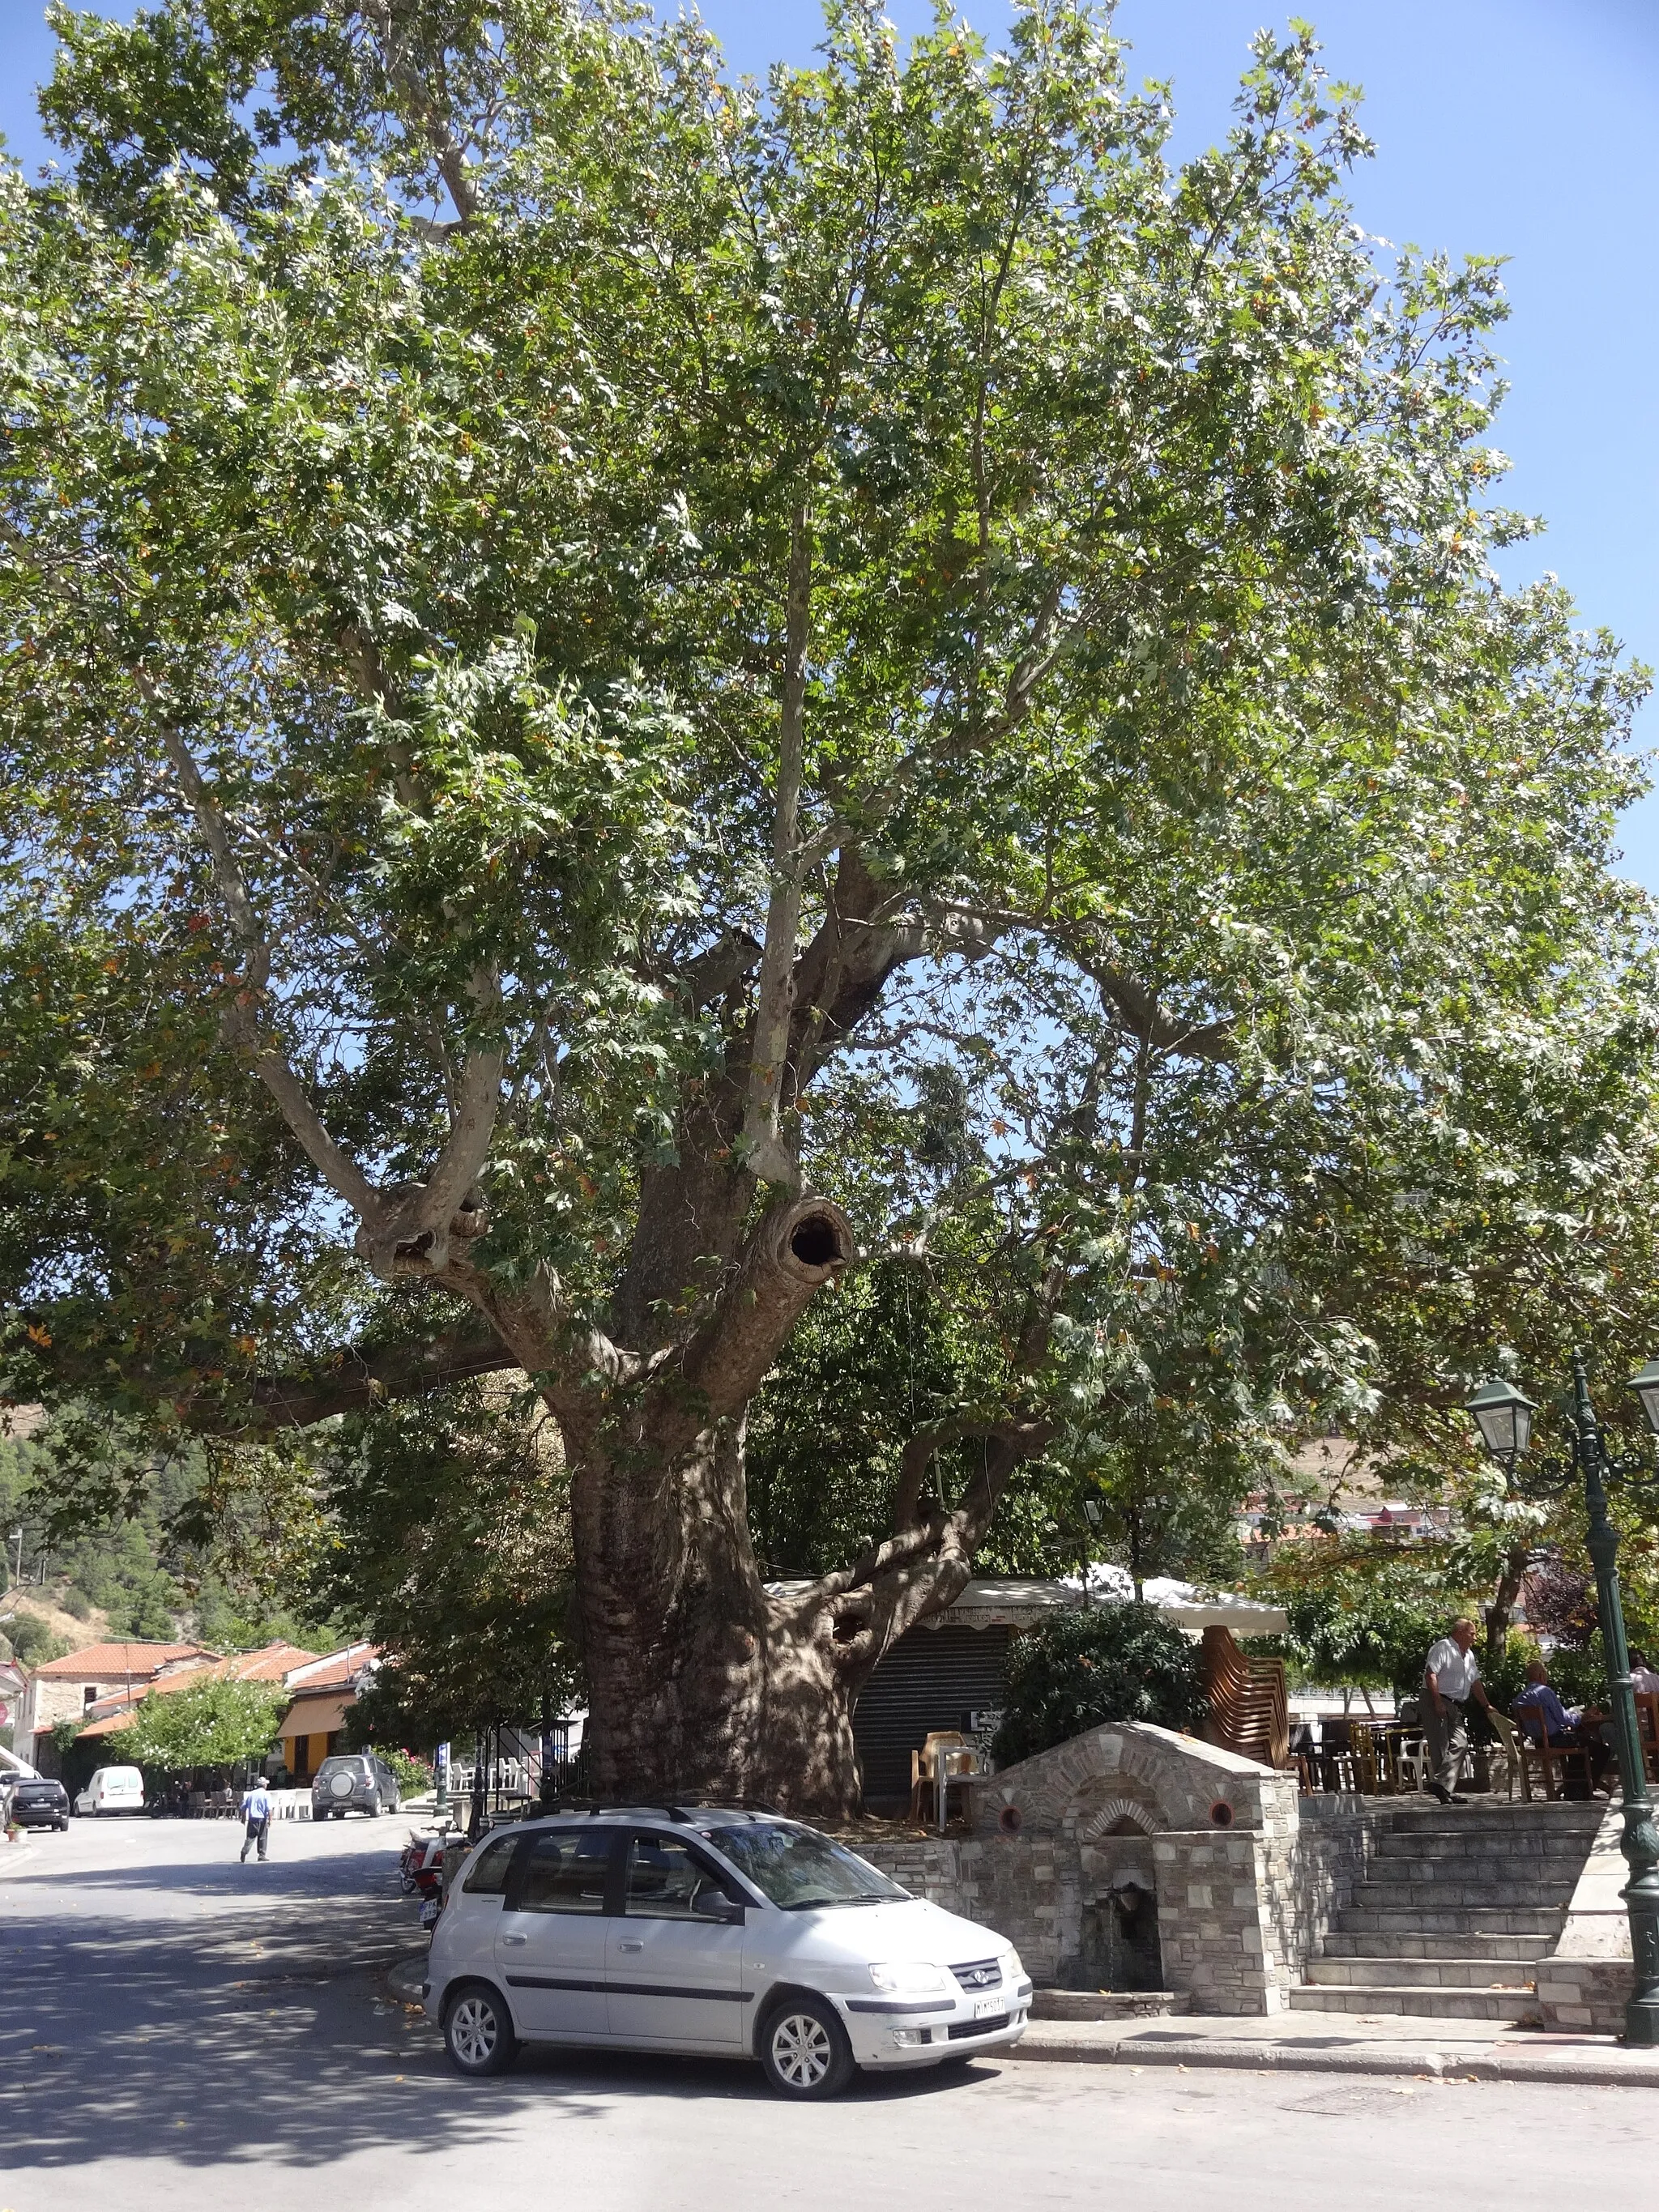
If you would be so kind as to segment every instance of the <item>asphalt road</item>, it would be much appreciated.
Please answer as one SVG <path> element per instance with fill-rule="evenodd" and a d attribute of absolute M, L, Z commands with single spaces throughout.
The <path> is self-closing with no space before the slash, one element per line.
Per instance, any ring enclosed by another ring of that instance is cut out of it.
<path fill-rule="evenodd" d="M 501 2081 L 467 2084 L 449 2074 L 434 2032 L 387 1995 L 383 1967 L 412 1938 L 412 1909 L 397 1897 L 394 1859 L 408 1824 L 392 1819 L 279 1829 L 269 1863 L 237 1865 L 237 1832 L 223 1823 L 80 1822 L 31 1846 L 28 1874 L 0 1881 L 0 2212 L 486 2212 L 575 2203 L 592 2212 L 841 2212 L 860 2207 L 921 2212 L 1029 2205 L 1162 2212 L 1358 2212 L 1446 2202 L 1462 2212 L 1573 2212 L 1626 2191 L 1642 2202 L 1652 2192 L 1659 2101 L 1654 2092 L 981 2062 L 965 2072 L 866 2084 L 837 2105 L 796 2109 L 773 2100 L 750 2067 L 605 2055 L 529 2054 Z"/>

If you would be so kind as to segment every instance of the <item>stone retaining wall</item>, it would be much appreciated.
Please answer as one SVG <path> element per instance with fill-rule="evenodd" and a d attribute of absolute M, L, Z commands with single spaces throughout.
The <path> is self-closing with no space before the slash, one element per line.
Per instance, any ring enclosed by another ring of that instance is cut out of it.
<path fill-rule="evenodd" d="M 1098 1729 L 994 1777 L 974 1790 L 971 1837 L 864 1845 L 865 1854 L 913 1892 L 997 1930 L 1016 1944 L 1036 1982 L 1051 1986 L 1095 1986 L 1085 1942 L 1085 1915 L 1120 1881 L 1131 1880 L 1155 1893 L 1164 1984 L 1185 2010 L 1252 2015 L 1279 2011 L 1362 1874 L 1389 1816 L 1356 1800 L 1298 1798 L 1295 1779 L 1172 1731 L 1127 1723 Z"/>
<path fill-rule="evenodd" d="M 1580 1875 L 1556 1948 L 1538 1969 L 1537 1994 L 1547 2027 L 1622 2035 L 1626 2005 L 1635 1988 L 1628 1911 L 1622 1893 L 1629 1871 L 1620 1845 L 1624 1825 L 1622 1803 L 1609 1806 Z"/>

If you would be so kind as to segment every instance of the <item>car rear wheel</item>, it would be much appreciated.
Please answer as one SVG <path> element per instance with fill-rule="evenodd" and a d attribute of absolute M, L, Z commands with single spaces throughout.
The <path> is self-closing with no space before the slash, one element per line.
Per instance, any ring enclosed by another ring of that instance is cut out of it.
<path fill-rule="evenodd" d="M 769 2082 L 776 2093 L 794 2099 L 827 2098 L 840 2094 L 852 2080 L 855 2069 L 843 2027 L 831 2006 L 817 1996 L 805 1995 L 784 1998 L 768 2015 L 761 2031 L 759 2056 Z"/>
<path fill-rule="evenodd" d="M 464 2075 L 480 2077 L 501 2073 L 512 2064 L 519 2047 L 505 2002 L 495 1990 L 478 1983 L 465 1985 L 447 2008 L 444 2022 L 446 2047 L 452 2063 Z"/>

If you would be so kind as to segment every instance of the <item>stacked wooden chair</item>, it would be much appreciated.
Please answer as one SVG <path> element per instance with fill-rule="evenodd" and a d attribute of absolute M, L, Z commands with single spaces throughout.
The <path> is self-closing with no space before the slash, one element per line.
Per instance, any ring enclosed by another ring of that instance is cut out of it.
<path fill-rule="evenodd" d="M 1248 1656 L 1225 1626 L 1212 1626 L 1203 1631 L 1201 1644 L 1203 1680 L 1210 1712 L 1208 1739 L 1219 1747 L 1274 1768 L 1285 1771 L 1295 1765 L 1289 1749 L 1290 1726 L 1285 1671 L 1282 1661 Z"/>

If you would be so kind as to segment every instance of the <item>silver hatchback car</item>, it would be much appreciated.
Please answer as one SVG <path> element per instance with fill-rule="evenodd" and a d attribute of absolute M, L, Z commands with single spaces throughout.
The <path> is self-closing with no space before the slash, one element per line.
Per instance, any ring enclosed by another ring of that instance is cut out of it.
<path fill-rule="evenodd" d="M 493 2075 L 511 2063 L 521 2040 L 757 2059 L 775 2089 L 796 2099 L 836 2094 L 857 2070 L 934 2066 L 1013 2045 L 1024 2031 L 1033 1986 L 1006 1939 L 910 1894 L 850 1850 L 809 1826 L 776 1816 L 720 1808 L 640 1807 L 532 1820 L 485 1836 L 453 1882 L 433 1938 L 424 2008 L 443 2031 L 451 2061 L 464 2075 Z"/>

